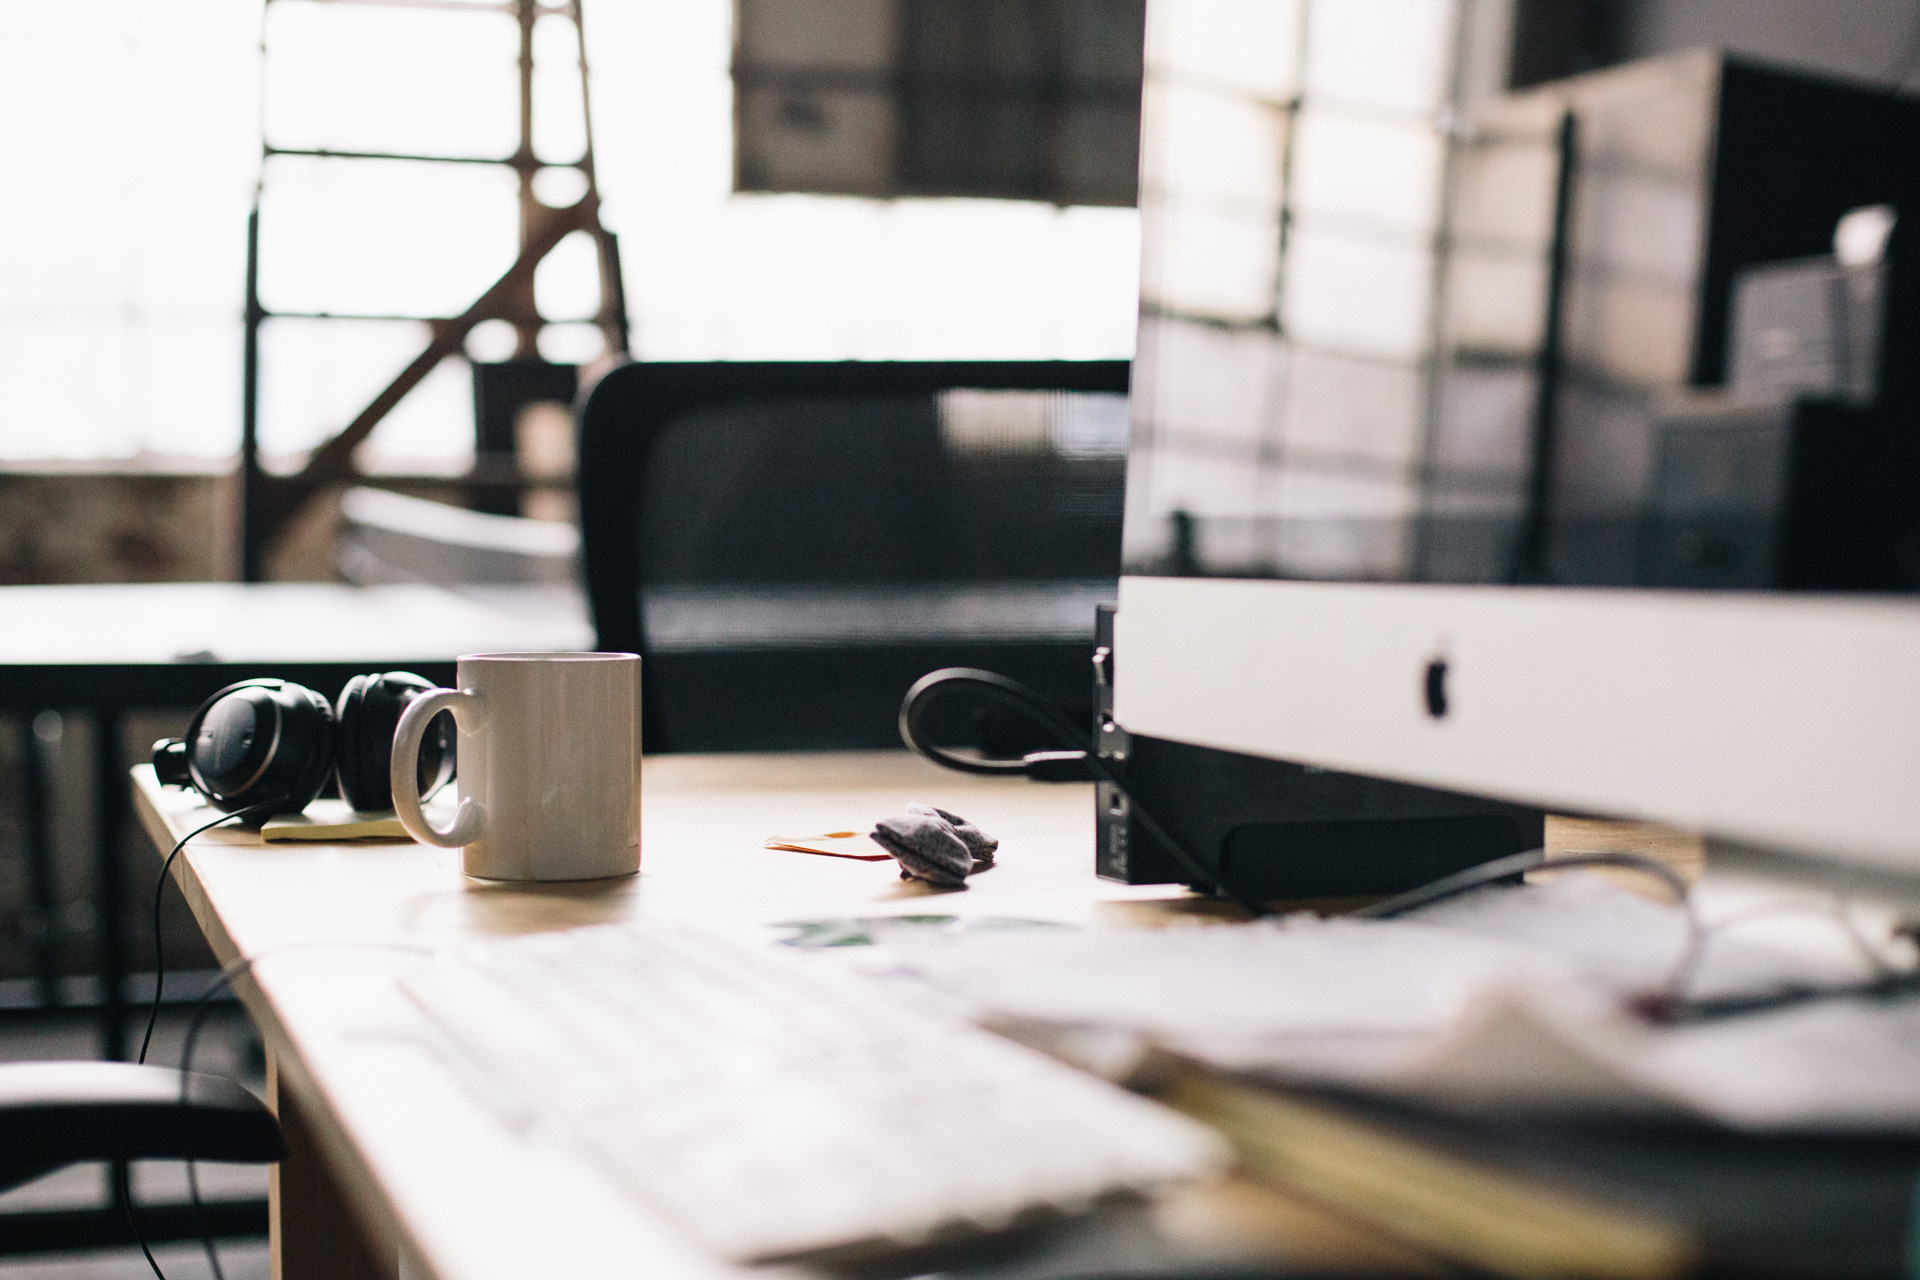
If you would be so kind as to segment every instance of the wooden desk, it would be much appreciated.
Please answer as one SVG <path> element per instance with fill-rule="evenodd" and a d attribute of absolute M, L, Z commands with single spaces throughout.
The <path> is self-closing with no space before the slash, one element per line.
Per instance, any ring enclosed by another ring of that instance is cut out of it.
<path fill-rule="evenodd" d="M 223 963 L 242 955 L 264 957 L 238 991 L 269 1045 L 271 1087 L 295 1153 L 275 1174 L 275 1276 L 287 1280 L 433 1276 L 448 1280 L 525 1280 L 528 1276 L 723 1275 L 726 1270 L 580 1162 L 518 1135 L 472 1098 L 420 1038 L 421 1019 L 392 982 L 406 958 L 381 944 L 432 946 L 603 922 L 695 918 L 770 939 L 770 922 L 831 916 L 931 912 L 1097 921 L 1115 904 L 1169 899 L 1169 889 L 1110 885 L 1092 877 L 1092 799 L 1088 786 L 1047 787 L 947 773 L 899 752 L 777 757 L 650 757 L 645 764 L 642 873 L 633 878 L 576 885 L 504 885 L 465 880 L 456 853 L 408 843 L 264 847 L 251 833 L 218 829 L 192 841 L 175 866 L 185 897 Z M 1336 1270 L 1413 1266 L 1405 1256 L 1320 1212 L 1246 1186 L 1177 1198 L 1140 1219 L 1181 1248 Z M 898 879 L 895 866 L 764 850 L 765 837 L 861 827 L 920 799 L 959 811 L 1004 840 L 999 865 L 962 892 L 936 895 Z M 146 767 L 134 770 L 138 810 L 151 836 L 165 844 L 210 814 L 192 793 L 160 789 Z"/>

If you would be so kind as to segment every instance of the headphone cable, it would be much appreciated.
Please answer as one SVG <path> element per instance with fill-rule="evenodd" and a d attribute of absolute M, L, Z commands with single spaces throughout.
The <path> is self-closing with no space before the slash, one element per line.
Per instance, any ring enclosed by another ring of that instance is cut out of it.
<path fill-rule="evenodd" d="M 183 1044 L 179 1069 L 182 1108 L 188 1106 L 193 1053 L 216 996 L 254 968 L 259 962 L 288 952 L 342 950 L 372 950 L 431 956 L 433 948 L 400 942 L 339 940 L 289 943 L 229 962 L 195 1001 Z M 185 1162 L 191 1206 L 214 1280 L 225 1280 L 213 1235 L 207 1224 L 197 1174 L 197 1161 L 189 1157 Z M 123 1164 L 120 1169 L 122 1197 L 131 1229 L 156 1280 L 167 1280 L 140 1229 L 133 1207 L 130 1179 Z M 182 841 L 206 828 L 202 826 Z"/>
<path fill-rule="evenodd" d="M 226 822 L 270 809 L 279 801 L 270 800 L 224 814 L 189 831 L 178 839 L 166 855 L 159 873 L 153 900 L 152 913 L 154 944 L 154 990 L 149 1013 L 136 1062 L 145 1063 L 148 1054 L 162 1001 L 165 972 L 161 925 L 161 915 L 164 890 L 172 864 L 185 845 L 193 838 Z"/>
<path fill-rule="evenodd" d="M 165 971 L 161 926 L 161 914 L 164 890 L 173 861 L 190 840 L 219 825 L 272 807 L 275 802 L 269 801 L 221 815 L 190 830 L 177 839 L 163 860 L 155 888 L 152 912 L 155 963 L 154 990 L 147 1020 L 136 1062 L 144 1065 L 150 1048 L 163 995 Z M 130 1166 L 120 1161 L 115 1168 L 120 1199 L 131 1231 L 153 1273 L 160 1280 L 165 1278 L 140 1228 L 135 1211 Z M 190 1162 L 188 1171 L 189 1188 L 194 1200 L 196 1220 L 200 1220 L 210 1262 L 217 1280 L 224 1280 L 201 1215 L 196 1178 Z"/>

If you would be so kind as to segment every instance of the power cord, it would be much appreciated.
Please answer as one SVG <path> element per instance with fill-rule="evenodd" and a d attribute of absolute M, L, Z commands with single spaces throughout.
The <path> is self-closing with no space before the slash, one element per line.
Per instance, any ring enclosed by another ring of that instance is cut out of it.
<path fill-rule="evenodd" d="M 988 670 L 958 667 L 936 670 L 916 681 L 904 697 L 899 716 L 899 729 L 906 746 L 935 763 L 960 772 L 993 776 L 1021 776 L 1044 782 L 1095 781 L 1107 783 L 1127 799 L 1131 811 L 1148 833 L 1174 857 L 1199 888 L 1234 901 L 1256 918 L 1271 914 L 1263 904 L 1237 889 L 1191 856 L 1137 800 L 1119 775 L 1093 749 L 1089 737 L 1040 694 L 1021 683 Z M 937 699 L 963 689 L 1024 715 L 1048 730 L 1067 750 L 1030 753 L 1019 760 L 996 761 L 955 754 L 928 741 L 923 724 L 927 710 Z"/>
<path fill-rule="evenodd" d="M 1618 851 L 1589 851 L 1549 857 L 1540 848 L 1476 866 L 1351 913 L 1356 918 L 1390 919 L 1505 879 L 1533 871 L 1609 866 L 1636 870 L 1660 880 L 1671 892 L 1683 914 L 1688 937 L 1673 968 L 1659 988 L 1628 1001 L 1634 1014 L 1660 1025 L 1691 1024 L 1766 1012 L 1820 1000 L 1853 998 L 1886 1001 L 1920 996 L 1920 969 L 1898 969 L 1868 943 L 1850 918 L 1834 903 L 1818 909 L 1830 913 L 1873 970 L 1874 976 L 1854 982 L 1822 985 L 1795 984 L 1764 991 L 1715 996 L 1687 995 L 1712 936 L 1747 920 L 1778 912 L 1810 909 L 1797 904 L 1776 906 L 1707 924 L 1699 914 L 1687 883 L 1669 867 L 1649 857 Z"/>
<path fill-rule="evenodd" d="M 1483 863 L 1349 913 L 1356 918 L 1388 919 L 1530 871 L 1566 869 L 1589 866 L 1611 866 L 1637 870 L 1658 878 L 1672 893 L 1678 904 L 1692 916 L 1689 888 L 1681 878 L 1665 865 L 1645 856 L 1615 851 L 1577 852 L 1551 858 L 1542 847 Z"/>
<path fill-rule="evenodd" d="M 1667 1025 L 1700 1023 L 1779 1010 L 1797 1005 L 1835 999 L 1859 999 L 1887 1002 L 1920 996 L 1920 966 L 1898 965 L 1869 943 L 1839 899 L 1818 904 L 1788 903 L 1773 904 L 1718 920 L 1703 930 L 1703 942 L 1745 923 L 1771 915 L 1813 912 L 1829 916 L 1871 969 L 1874 976 L 1851 982 L 1825 983 L 1790 983 L 1766 990 L 1715 996 L 1687 996 L 1685 992 L 1701 957 L 1698 951 L 1670 992 L 1652 994 L 1634 1003 L 1635 1012 L 1652 1022 Z M 1902 926 L 1895 935 L 1919 942 L 1913 926 Z"/>
<path fill-rule="evenodd" d="M 1350 913 L 1353 918 L 1390 919 L 1494 883 L 1537 871 L 1563 870 L 1587 867 L 1615 867 L 1637 871 L 1658 879 L 1670 891 L 1682 913 L 1687 934 L 1686 944 L 1656 998 L 1677 1001 L 1697 965 L 1706 943 L 1707 931 L 1692 901 L 1689 885 L 1672 869 L 1652 858 L 1620 851 L 1583 851 L 1550 857 L 1541 847 L 1474 866 Z"/>

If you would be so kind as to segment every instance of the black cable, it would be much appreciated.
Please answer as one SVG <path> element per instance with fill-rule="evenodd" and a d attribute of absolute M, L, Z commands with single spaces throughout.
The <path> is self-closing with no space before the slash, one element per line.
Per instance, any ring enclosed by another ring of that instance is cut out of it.
<path fill-rule="evenodd" d="M 201 1235 L 203 1247 L 214 1280 L 225 1280 L 224 1272 L 220 1262 L 215 1241 L 204 1214 L 203 1203 L 197 1176 L 197 1161 L 190 1158 L 186 1162 L 186 1171 L 191 1207 L 196 1227 Z"/>
<path fill-rule="evenodd" d="M 138 1223 L 133 1201 L 129 1162 L 116 1162 L 115 1170 L 121 1202 L 130 1228 L 148 1264 L 157 1280 L 167 1280 L 146 1241 Z"/>
<path fill-rule="evenodd" d="M 921 723 L 929 706 L 937 697 L 967 687 L 986 700 L 1025 714 L 1050 731 L 1062 745 L 1092 755 L 1092 744 L 1086 732 L 1066 718 L 1043 696 L 1017 681 L 983 669 L 955 667 L 933 671 L 915 682 L 904 697 L 899 716 L 899 730 L 907 746 L 943 767 L 966 773 L 1001 776 L 1028 775 L 1027 760 L 987 760 L 954 754 L 927 741 Z"/>
<path fill-rule="evenodd" d="M 1706 1022 L 1778 1010 L 1797 1005 L 1833 999 L 1865 999 L 1886 1002 L 1920 996 L 1920 973 L 1894 972 L 1855 982 L 1830 985 L 1791 985 L 1769 991 L 1721 996 L 1655 996 L 1635 1003 L 1634 1010 L 1650 1021 L 1667 1025 Z"/>
<path fill-rule="evenodd" d="M 269 807 L 275 802 L 266 802 L 217 817 L 183 834 L 171 848 L 163 861 L 156 886 L 153 907 L 153 925 L 155 956 L 155 988 L 137 1062 L 144 1063 L 149 1050 L 162 1000 L 164 979 L 164 958 L 161 929 L 161 912 L 164 889 L 173 860 L 192 838 L 223 823 Z M 122 1161 L 117 1167 L 122 1202 L 130 1228 L 156 1280 L 166 1280 L 141 1231 L 134 1206 L 129 1165 Z M 189 1189 L 216 1280 L 225 1280 L 212 1245 L 212 1239 L 201 1215 L 199 1195 L 193 1163 L 188 1161 Z M 186 1101 L 184 1076 L 182 1103 Z"/>
<path fill-rule="evenodd" d="M 1715 1021 L 1831 999 L 1863 999 L 1887 1002 L 1920 996 L 1920 969 L 1895 967 L 1867 941 L 1838 901 L 1813 906 L 1793 903 L 1775 904 L 1714 922 L 1704 931 L 1703 942 L 1738 925 L 1770 915 L 1806 911 L 1822 911 L 1832 916 L 1875 974 L 1859 981 L 1828 984 L 1790 983 L 1765 991 L 1713 996 L 1687 996 L 1685 989 L 1700 956 L 1668 993 L 1655 993 L 1634 1003 L 1634 1011 L 1651 1022 L 1668 1025 Z"/>
<path fill-rule="evenodd" d="M 1097 755 L 1086 732 L 1071 722 L 1044 697 L 1023 684 L 993 672 L 972 668 L 945 668 L 931 672 L 914 683 L 903 700 L 899 716 L 899 730 L 907 746 L 937 764 L 960 772 L 996 776 L 1024 776 L 1046 781 L 1094 780 L 1107 783 L 1127 799 L 1131 812 L 1152 837 L 1168 851 L 1201 888 L 1234 901 L 1256 918 L 1270 914 L 1263 904 L 1237 890 L 1189 854 L 1134 797 L 1124 780 Z M 951 753 L 926 740 L 922 724 L 928 707 L 940 696 L 966 688 L 986 699 L 1022 713 L 1051 732 L 1070 751 L 1033 753 L 1017 761 L 991 761 Z"/>
<path fill-rule="evenodd" d="M 1530 871 L 1566 869 L 1587 866 L 1612 866 L 1641 871 L 1660 879 L 1683 908 L 1689 904 L 1690 893 L 1686 882 L 1667 866 L 1651 858 L 1619 851 L 1582 851 L 1549 858 L 1544 849 L 1537 848 L 1474 866 L 1350 913 L 1355 917 L 1385 919 L 1450 898 L 1490 883 Z"/>
<path fill-rule="evenodd" d="M 155 986 L 148 1018 L 136 1062 L 144 1064 L 149 1050 L 162 1000 L 164 980 L 164 952 L 162 942 L 161 917 L 164 890 L 172 864 L 186 843 L 198 835 L 223 823 L 272 808 L 277 801 L 264 802 L 222 815 L 195 828 L 180 837 L 168 852 L 161 867 L 154 894 L 152 913 L 155 964 L 154 977 Z"/>
<path fill-rule="evenodd" d="M 1349 913 L 1354 918 L 1389 919 L 1492 883 L 1519 875 L 1540 866 L 1548 859 L 1544 848 L 1536 848 L 1471 867 Z"/>
<path fill-rule="evenodd" d="M 1751 917 L 1739 917 L 1707 926 L 1694 907 L 1689 887 L 1672 869 L 1648 857 L 1617 851 L 1578 852 L 1551 858 L 1539 848 L 1477 866 L 1351 913 L 1358 918 L 1389 919 L 1525 872 L 1592 866 L 1615 866 L 1638 870 L 1660 879 L 1672 892 L 1683 913 L 1688 933 L 1687 943 L 1662 988 L 1630 1000 L 1630 1009 L 1649 1021 L 1666 1025 L 1706 1022 L 1766 1012 L 1817 1001 L 1848 998 L 1887 1001 L 1920 997 L 1920 970 L 1894 970 L 1868 946 L 1844 915 L 1839 916 L 1843 927 L 1877 971 L 1873 977 L 1853 982 L 1824 985 L 1793 984 L 1767 991 L 1717 996 L 1690 996 L 1686 993 L 1713 933 Z"/>
<path fill-rule="evenodd" d="M 1600 866 L 1636 870 L 1659 879 L 1673 895 L 1683 916 L 1687 933 L 1686 943 L 1656 1000 L 1679 1001 L 1705 947 L 1707 931 L 1692 902 L 1688 884 L 1667 865 L 1645 856 L 1619 851 L 1584 851 L 1549 857 L 1543 849 L 1534 849 L 1475 866 L 1349 913 L 1356 918 L 1389 919 L 1523 873 Z"/>

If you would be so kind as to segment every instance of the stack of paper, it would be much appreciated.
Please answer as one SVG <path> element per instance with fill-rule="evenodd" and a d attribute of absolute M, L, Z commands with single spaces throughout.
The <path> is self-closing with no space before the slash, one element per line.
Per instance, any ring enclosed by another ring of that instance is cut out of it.
<path fill-rule="evenodd" d="M 1361 1088 L 1374 1094 L 1471 1111 L 1486 1108 L 1697 1116 L 1754 1131 L 1920 1132 L 1920 1001 L 1831 1000 L 1716 1022 L 1656 1028 L 1625 1011 L 1625 998 L 1662 987 L 1686 952 L 1688 932 L 1682 912 L 1638 897 L 1594 876 L 1571 875 L 1545 883 L 1483 891 L 1403 920 L 1377 921 L 1299 916 L 1241 926 L 930 938 L 903 948 L 907 967 L 968 1002 L 986 1019 L 1127 1035 L 1209 1064 L 1284 1082 Z M 1847 954 L 1811 956 L 1712 932 L 1687 988 L 1694 995 L 1766 991 L 1786 985 L 1854 981 L 1868 975 L 1866 962 Z"/>

